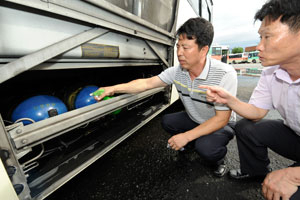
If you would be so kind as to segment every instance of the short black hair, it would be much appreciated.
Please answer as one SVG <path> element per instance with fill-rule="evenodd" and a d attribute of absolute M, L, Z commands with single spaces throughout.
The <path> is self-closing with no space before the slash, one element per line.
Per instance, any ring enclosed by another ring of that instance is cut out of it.
<path fill-rule="evenodd" d="M 192 39 L 196 39 L 196 43 L 197 43 L 199 48 L 203 47 L 207 45 L 208 45 L 209 48 L 213 40 L 214 35 L 214 31 L 213 26 L 210 22 L 203 18 L 199 17 L 195 18 L 191 18 L 184 23 L 177 31 L 176 36 L 177 34 L 177 37 L 181 35 L 186 35 L 187 38 L 191 40 Z"/>
<path fill-rule="evenodd" d="M 265 17 L 269 17 L 272 20 L 274 21 L 281 17 L 280 22 L 281 20 L 281 23 L 287 24 L 292 31 L 297 32 L 300 30 L 300 0 L 270 0 L 264 4 L 260 10 L 258 10 L 254 17 L 255 21 L 259 19 L 261 22 Z"/>

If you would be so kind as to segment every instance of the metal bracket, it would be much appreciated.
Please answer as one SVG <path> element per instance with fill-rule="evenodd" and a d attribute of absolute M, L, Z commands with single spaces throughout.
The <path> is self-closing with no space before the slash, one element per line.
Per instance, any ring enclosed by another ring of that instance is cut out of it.
<path fill-rule="evenodd" d="M 166 59 L 161 55 L 159 51 L 157 51 L 155 46 L 154 46 L 152 42 L 145 40 L 146 42 L 151 48 L 160 59 L 161 59 L 165 66 L 170 67 L 170 66 Z"/>
<path fill-rule="evenodd" d="M 16 171 L 14 175 L 12 177 L 12 184 L 21 186 L 23 187 L 22 192 L 18 195 L 20 199 L 31 199 L 30 190 L 27 184 L 27 179 L 26 181 L 25 175 L 22 168 L 19 163 L 17 158 L 14 153 L 14 148 L 11 142 L 2 119 L 1 114 L 0 117 L 0 148 L 1 150 L 5 150 L 7 151 L 9 156 L 5 161 L 4 163 L 3 163 L 5 167 L 11 166 L 15 167 Z M 15 129 L 17 126 L 11 126 L 12 130 L 16 130 Z"/>
<path fill-rule="evenodd" d="M 23 123 L 19 122 L 21 123 L 16 123 L 5 127 L 6 131 L 8 132 L 11 137 L 11 138 L 15 138 L 17 135 L 22 133 L 23 131 L 23 127 L 24 127 Z"/>

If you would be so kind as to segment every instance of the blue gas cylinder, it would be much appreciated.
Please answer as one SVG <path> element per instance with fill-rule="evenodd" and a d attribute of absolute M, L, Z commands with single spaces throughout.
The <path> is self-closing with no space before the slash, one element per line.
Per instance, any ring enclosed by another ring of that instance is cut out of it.
<path fill-rule="evenodd" d="M 75 99 L 75 103 L 74 101 L 75 107 L 76 109 L 79 108 L 93 104 L 98 102 L 93 98 L 95 97 L 90 95 L 90 94 L 96 91 L 99 87 L 95 86 L 85 86 L 79 91 Z"/>
<path fill-rule="evenodd" d="M 65 104 L 59 99 L 57 97 L 46 95 L 37 95 L 39 96 L 34 96 L 25 100 L 16 107 L 12 113 L 12 121 L 14 122 L 18 120 L 23 121 L 23 124 L 26 125 L 32 123 L 31 121 L 27 120 L 26 119 L 22 120 L 24 118 L 28 118 L 33 120 L 36 122 L 57 115 L 67 112 L 67 108 Z"/>

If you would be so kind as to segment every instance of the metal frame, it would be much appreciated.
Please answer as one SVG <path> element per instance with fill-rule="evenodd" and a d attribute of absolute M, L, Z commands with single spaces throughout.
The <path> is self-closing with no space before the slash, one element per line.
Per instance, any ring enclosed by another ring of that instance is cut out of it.
<path fill-rule="evenodd" d="M 7 1 L 42 10 L 75 19 L 86 22 L 106 28 L 112 30 L 120 32 L 137 37 L 153 41 L 171 46 L 173 45 L 173 41 L 174 35 L 154 25 L 148 24 L 150 23 L 142 19 L 127 12 L 123 12 L 121 16 L 115 14 L 110 11 L 106 10 L 107 6 L 113 6 L 107 2 L 103 1 L 97 3 L 97 6 L 105 7 L 106 9 L 102 9 L 98 7 L 90 5 L 82 1 L 55 0 L 29 0 L 31 1 L 23 0 L 5 0 Z M 68 12 L 68 15 L 64 14 Z"/>
<path fill-rule="evenodd" d="M 165 105 L 158 110 L 145 120 L 125 134 L 121 137 L 119 138 L 107 147 L 105 148 L 96 155 L 87 161 L 85 162 L 80 166 L 73 170 L 69 173 L 65 175 L 63 179 L 61 179 L 56 182 L 50 187 L 45 190 L 40 194 L 33 199 L 38 200 L 40 200 L 45 198 L 69 180 L 70 180 L 86 168 L 100 158 L 119 144 L 134 133 L 136 131 L 139 129 L 159 114 L 169 106 Z M 75 157 L 77 156 L 76 154 Z"/>
<path fill-rule="evenodd" d="M 157 93 L 164 90 L 164 88 L 158 88 L 133 95 L 131 94 L 127 94 L 116 97 L 112 99 L 101 102 L 85 107 L 78 109 L 59 115 L 55 117 L 40 121 L 30 125 L 17 127 L 9 131 L 12 141 L 16 149 L 27 148 L 31 147 L 44 142 L 83 125 L 87 123 L 103 116 L 112 112 L 149 96 Z"/>
<path fill-rule="evenodd" d="M 90 40 L 100 36 L 108 32 L 108 31 L 98 28 L 94 28 L 76 35 L 47 47 L 31 54 L 25 56 L 7 64 L 6 64 L 0 68 L 0 83 L 1 83 L 15 76 L 32 68 L 41 63 L 42 63 L 75 47 Z"/>
<path fill-rule="evenodd" d="M 8 155 L 7 159 L 6 160 L 2 160 L 5 166 L 12 166 L 16 168 L 16 172 L 14 176 L 13 177 L 12 182 L 15 183 L 21 184 L 25 187 L 23 191 L 19 196 L 20 199 L 29 199 L 31 198 L 30 193 L 29 187 L 28 187 L 26 178 L 22 168 L 16 157 L 16 152 L 14 151 L 14 147 L 12 144 L 4 125 L 1 115 L 0 116 L 0 143 L 1 151 L 6 151 Z"/>
<path fill-rule="evenodd" d="M 122 17 L 126 18 L 139 24 L 147 27 L 165 35 L 170 36 L 168 37 L 173 37 L 173 34 L 166 31 L 157 26 L 153 25 L 154 24 L 147 22 L 149 21 L 144 20 L 137 16 L 127 12 L 120 8 L 116 6 L 105 1 L 93 0 L 83 0 L 89 2 L 101 8 L 105 9 Z"/>
<path fill-rule="evenodd" d="M 10 2 L 15 3 L 66 16 L 66 12 L 68 13 L 67 17 L 72 17 L 72 18 L 102 26 L 109 29 L 94 28 L 58 42 L 38 51 L 3 65 L 0 64 L 0 83 L 1 83 L 19 74 L 35 67 L 35 69 L 65 69 L 78 68 L 82 66 L 89 68 L 101 67 L 128 66 L 138 66 L 134 63 L 124 63 L 124 64 L 111 62 L 103 64 L 103 62 L 95 64 L 90 64 L 91 60 L 87 61 L 86 64 L 63 64 L 59 63 L 53 64 L 45 63 L 52 58 L 65 52 L 86 42 L 98 37 L 112 30 L 131 35 L 140 38 L 145 39 L 145 41 L 166 67 L 171 65 L 159 52 L 156 48 L 153 42 L 157 42 L 172 47 L 174 43 L 174 35 L 148 22 L 105 1 L 97 2 L 93 0 L 85 0 L 95 4 L 99 7 L 95 7 L 80 1 L 52 0 L 42 0 L 44 1 L 34 0 L 29 1 L 21 0 L 5 0 Z M 158 65 L 158 63 L 152 62 L 148 66 Z M 100 13 L 107 13 L 104 15 L 100 15 L 99 8 L 103 8 Z M 117 17 L 117 21 L 123 25 L 116 24 L 116 20 L 111 21 Z M 112 16 L 112 12 L 118 14 L 118 16 Z M 175 22 L 172 31 L 173 33 L 175 30 Z M 176 13 L 178 12 L 178 8 L 176 6 Z M 123 24 L 127 24 L 126 28 Z"/>
<path fill-rule="evenodd" d="M 147 41 L 146 42 L 151 48 L 155 53 L 162 61 L 164 64 L 165 65 L 168 67 L 170 67 L 170 65 L 167 61 L 159 52 L 159 51 L 156 50 L 156 47 L 151 43 L 153 42 Z"/>
<path fill-rule="evenodd" d="M 7 174 L 3 164 L 0 158 L 0 181 L 1 179 L 0 185 L 1 191 L 6 191 L 4 192 L 0 192 L 0 199 L 18 200 L 19 200 L 18 196 L 17 196 L 9 178 Z"/>
<path fill-rule="evenodd" d="M 148 61 L 144 61 L 136 60 L 137 61 L 129 60 L 118 60 L 118 62 L 115 60 L 91 60 L 79 59 L 81 60 L 75 59 L 62 59 L 58 61 L 52 60 L 47 61 L 29 69 L 30 70 L 50 70 L 69 69 L 90 68 L 104 68 L 119 67 L 146 66 L 159 66 L 162 64 L 161 63 L 153 61 L 153 60 Z M 17 59 L 0 59 L 0 63 L 2 62 L 5 63 L 12 62 Z M 1 68 L 6 64 L 0 64 L 0 72 Z"/>

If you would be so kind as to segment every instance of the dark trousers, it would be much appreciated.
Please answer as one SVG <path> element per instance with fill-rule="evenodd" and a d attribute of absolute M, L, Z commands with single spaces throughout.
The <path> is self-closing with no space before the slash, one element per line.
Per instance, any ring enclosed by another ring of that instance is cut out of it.
<path fill-rule="evenodd" d="M 264 175 L 268 172 L 267 167 L 270 163 L 268 156 L 268 148 L 269 148 L 280 155 L 291 160 L 296 161 L 295 166 L 300 165 L 300 137 L 295 132 L 285 125 L 284 125 L 282 120 L 266 120 L 266 119 L 255 122 L 245 119 L 243 119 L 236 123 L 235 129 L 240 160 L 240 166 L 243 173 L 247 173 L 251 175 Z M 294 195 L 292 199 L 300 199 L 300 193 L 299 189 Z"/>
<path fill-rule="evenodd" d="M 212 164 L 220 164 L 223 160 L 227 152 L 227 148 L 226 146 L 231 139 L 232 139 L 234 135 L 234 130 L 228 125 L 225 127 L 210 134 L 200 137 L 194 141 L 195 150 L 200 156 Z M 199 124 L 190 119 L 190 118 L 186 112 L 176 112 L 178 113 L 167 114 L 163 116 L 162 121 L 162 126 L 166 131 L 172 135 L 183 133 L 194 128 L 199 125 Z"/>

